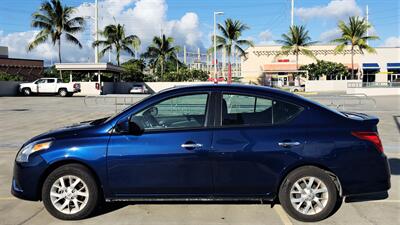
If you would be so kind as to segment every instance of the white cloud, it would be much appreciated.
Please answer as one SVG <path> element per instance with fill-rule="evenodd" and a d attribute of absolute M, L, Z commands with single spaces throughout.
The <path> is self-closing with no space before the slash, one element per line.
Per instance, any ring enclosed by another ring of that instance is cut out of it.
<path fill-rule="evenodd" d="M 388 38 L 387 38 L 383 44 L 382 46 L 385 47 L 400 47 L 400 36 L 398 37 L 393 36 Z"/>
<path fill-rule="evenodd" d="M 258 36 L 258 44 L 261 44 L 272 45 L 276 44 L 274 40 L 273 39 L 273 35 L 271 31 L 270 30 L 267 30 L 260 32 Z"/>
<path fill-rule="evenodd" d="M 327 20 L 334 18 L 337 19 L 345 19 L 350 16 L 361 15 L 362 10 L 360 8 L 357 4 L 355 0 L 331 0 L 327 5 L 311 7 L 307 8 L 295 8 L 295 14 L 302 19 L 307 20 L 314 18 L 321 18 Z"/>
<path fill-rule="evenodd" d="M 326 31 L 320 34 L 319 38 L 319 42 L 324 43 L 328 43 L 332 41 L 332 40 L 340 37 L 341 36 L 341 32 L 338 28 L 334 28 L 334 29 Z"/>
<path fill-rule="evenodd" d="M 261 32 L 260 31 L 259 37 L 260 41 L 269 41 L 271 40 L 273 36 L 271 31 L 270 30 L 266 30 Z"/>
<path fill-rule="evenodd" d="M 167 35 L 175 38 L 175 44 L 182 46 L 186 44 L 188 48 L 203 47 L 201 40 L 203 35 L 200 31 L 199 26 L 199 19 L 196 13 L 188 12 L 177 20 L 167 20 L 167 13 L 168 8 L 166 0 L 106 0 L 101 2 L 99 9 L 99 29 L 102 30 L 106 25 L 118 23 L 124 24 L 128 35 L 133 34 L 139 36 L 142 42 L 141 51 L 144 51 L 146 47 L 150 44 L 154 36 L 160 35 L 161 30 Z M 33 38 L 37 31 L 30 31 L 5 34 L 0 32 L 0 45 L 8 46 L 10 57 L 14 57 L 44 59 L 48 62 L 52 60 L 57 61 L 57 48 L 52 46 L 50 42 L 41 45 L 31 52 L 27 53 L 26 47 Z M 94 23 L 93 19 L 87 19 L 86 23 L 87 27 L 85 32 L 77 35 L 83 46 L 83 50 L 64 41 L 62 46 L 63 62 L 73 61 L 82 62 L 93 61 L 94 55 L 94 51 L 91 45 L 94 32 Z M 86 4 L 79 5 L 74 16 L 94 17 L 94 4 Z M 104 57 L 103 61 L 106 61 L 108 57 Z M 122 58 L 128 58 L 123 56 Z"/>

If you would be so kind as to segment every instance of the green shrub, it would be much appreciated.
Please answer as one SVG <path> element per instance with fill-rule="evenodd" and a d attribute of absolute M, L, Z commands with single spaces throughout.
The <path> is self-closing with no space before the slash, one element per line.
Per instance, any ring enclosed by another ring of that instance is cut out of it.
<path fill-rule="evenodd" d="M 7 72 L 0 71 L 0 81 L 21 81 L 23 80 L 22 76 L 13 74 L 5 73 Z"/>

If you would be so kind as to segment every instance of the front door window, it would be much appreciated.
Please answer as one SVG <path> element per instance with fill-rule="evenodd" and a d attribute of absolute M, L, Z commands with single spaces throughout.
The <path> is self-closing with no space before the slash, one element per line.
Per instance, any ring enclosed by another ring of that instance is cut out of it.
<path fill-rule="evenodd" d="M 200 128 L 205 125 L 206 117 L 206 110 L 208 94 L 193 94 L 195 95 L 190 95 L 174 97 L 163 101 L 141 111 L 131 117 L 131 121 L 136 123 L 144 128 L 144 130 L 176 129 L 177 128 Z"/>

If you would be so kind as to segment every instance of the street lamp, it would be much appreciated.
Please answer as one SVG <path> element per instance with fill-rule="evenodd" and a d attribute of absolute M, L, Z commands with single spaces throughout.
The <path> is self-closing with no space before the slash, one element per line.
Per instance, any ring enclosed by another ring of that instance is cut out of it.
<path fill-rule="evenodd" d="M 216 35 L 216 16 L 218 15 L 222 15 L 225 13 L 221 12 L 214 12 L 214 70 L 215 82 L 218 82 L 217 75 L 217 52 Z"/>

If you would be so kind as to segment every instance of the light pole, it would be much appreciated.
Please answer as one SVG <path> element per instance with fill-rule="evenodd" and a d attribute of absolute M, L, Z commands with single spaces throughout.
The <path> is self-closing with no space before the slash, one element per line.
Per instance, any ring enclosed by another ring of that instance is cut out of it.
<path fill-rule="evenodd" d="M 216 16 L 219 15 L 223 15 L 223 12 L 214 12 L 214 64 L 213 62 L 214 66 L 214 76 L 215 80 L 214 82 L 218 83 L 217 74 L 217 51 L 216 34 Z"/>
<path fill-rule="evenodd" d="M 95 40 L 97 43 L 98 39 L 98 0 L 95 0 Z M 98 47 L 96 44 L 95 49 L 95 62 L 96 64 L 99 63 L 99 59 L 98 55 L 99 55 Z"/>
<path fill-rule="evenodd" d="M 294 23 L 294 0 L 291 0 L 291 27 L 293 27 Z"/>

